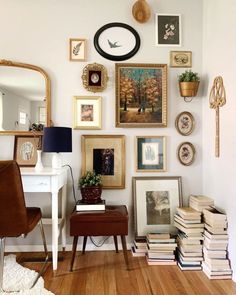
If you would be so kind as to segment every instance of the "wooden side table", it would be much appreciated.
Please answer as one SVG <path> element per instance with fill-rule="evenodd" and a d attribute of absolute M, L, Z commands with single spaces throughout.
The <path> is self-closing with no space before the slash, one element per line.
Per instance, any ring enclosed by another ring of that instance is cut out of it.
<path fill-rule="evenodd" d="M 125 205 L 119 205 L 115 206 L 106 206 L 106 210 L 103 212 L 95 212 L 97 211 L 89 212 L 73 212 L 70 218 L 70 235 L 74 237 L 73 241 L 73 245 L 71 263 L 70 271 L 72 271 L 74 262 L 77 244 L 79 235 L 84 237 L 83 246 L 83 253 L 85 253 L 85 249 L 88 236 L 113 236 L 115 244 L 116 252 L 118 252 L 117 237 L 119 234 L 121 237 L 121 239 L 124 257 L 126 264 L 128 270 L 129 268 L 129 262 L 127 253 L 126 238 L 125 236 L 128 235 L 128 214 L 127 209 Z"/>

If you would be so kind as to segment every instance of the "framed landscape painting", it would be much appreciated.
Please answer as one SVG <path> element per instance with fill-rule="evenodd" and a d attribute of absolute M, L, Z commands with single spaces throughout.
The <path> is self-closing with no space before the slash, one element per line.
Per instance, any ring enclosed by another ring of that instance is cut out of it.
<path fill-rule="evenodd" d="M 94 171 L 98 174 L 102 174 L 102 184 L 103 188 L 116 189 L 121 189 L 125 188 L 125 135 L 82 135 L 81 144 L 82 142 L 82 175 L 87 171 Z"/>
<path fill-rule="evenodd" d="M 133 192 L 134 210 L 134 214 L 135 234 L 136 238 L 140 237 L 141 238 L 145 237 L 148 233 L 155 232 L 168 232 L 172 233 L 176 232 L 176 228 L 173 226 L 174 220 L 174 215 L 176 211 L 176 207 L 183 206 L 182 195 L 182 184 L 180 176 L 175 176 L 173 177 L 133 177 Z"/>
<path fill-rule="evenodd" d="M 126 64 L 120 63 L 116 65 L 116 127 L 167 127 L 167 64 Z"/>

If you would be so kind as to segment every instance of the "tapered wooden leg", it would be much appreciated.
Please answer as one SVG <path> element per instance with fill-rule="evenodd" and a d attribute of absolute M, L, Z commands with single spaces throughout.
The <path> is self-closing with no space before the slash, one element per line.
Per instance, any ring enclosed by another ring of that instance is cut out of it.
<path fill-rule="evenodd" d="M 126 263 L 127 269 L 128 270 L 130 269 L 129 264 L 128 256 L 127 251 L 126 241 L 126 237 L 125 236 L 121 236 L 122 247 L 123 249 L 124 258 Z"/>
<path fill-rule="evenodd" d="M 114 235 L 113 238 L 114 236 L 114 241 L 115 245 L 116 253 L 118 253 L 118 247 L 117 236 Z"/>
<path fill-rule="evenodd" d="M 87 236 L 84 236 L 83 243 L 82 254 L 85 254 L 86 245 L 87 241 Z"/>
<path fill-rule="evenodd" d="M 73 243 L 72 255 L 71 262 L 70 271 L 73 271 L 73 266 L 75 257 L 77 244 L 78 240 L 78 236 L 74 236 Z"/>

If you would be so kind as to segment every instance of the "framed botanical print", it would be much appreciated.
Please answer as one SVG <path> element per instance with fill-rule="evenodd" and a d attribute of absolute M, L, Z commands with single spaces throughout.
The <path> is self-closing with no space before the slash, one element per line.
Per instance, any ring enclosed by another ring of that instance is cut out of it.
<path fill-rule="evenodd" d="M 180 176 L 175 176 L 173 177 L 133 177 L 132 181 L 133 183 L 134 218 L 135 217 L 134 223 L 135 225 L 135 236 L 140 238 L 145 237 L 148 233 L 153 232 L 176 232 L 176 228 L 173 226 L 174 222 L 174 216 L 176 208 L 183 205 L 182 192 L 182 184 Z"/>
<path fill-rule="evenodd" d="M 156 45 L 159 46 L 181 46 L 181 15 L 177 14 L 156 14 Z"/>
<path fill-rule="evenodd" d="M 94 92 L 99 92 L 103 91 L 106 87 L 107 85 L 108 77 L 106 68 L 103 65 L 95 63 L 93 64 L 88 64 L 83 70 L 82 79 L 84 88 L 87 90 L 96 93 Z"/>
<path fill-rule="evenodd" d="M 77 39 L 71 38 L 70 41 L 70 61 L 85 61 L 86 57 L 86 39 Z"/>
<path fill-rule="evenodd" d="M 75 96 L 73 106 L 74 104 L 74 121 L 73 128 L 76 129 L 101 129 L 101 102 L 102 98 L 97 96 L 96 97 L 92 96 Z"/>
<path fill-rule="evenodd" d="M 14 159 L 18 164 L 19 166 L 26 167 L 33 167 L 36 165 L 37 159 L 37 149 L 40 144 L 41 140 L 41 138 L 36 136 L 15 136 L 14 149 Z"/>
<path fill-rule="evenodd" d="M 194 162 L 195 158 L 195 148 L 193 144 L 189 142 L 184 142 L 180 144 L 177 149 L 177 155 L 179 160 L 182 165 L 188 166 L 192 164 Z"/>
<path fill-rule="evenodd" d="M 116 66 L 116 127 L 167 127 L 167 64 L 134 64 L 118 63 Z"/>
<path fill-rule="evenodd" d="M 87 171 L 94 171 L 98 174 L 102 174 L 102 184 L 103 188 L 116 189 L 121 189 L 125 188 L 125 135 L 82 135 L 82 175 Z"/>
<path fill-rule="evenodd" d="M 166 138 L 163 136 L 137 136 L 136 139 L 136 171 L 141 172 L 161 172 L 166 171 Z"/>
<path fill-rule="evenodd" d="M 176 67 L 187 68 L 192 67 L 192 52 L 190 51 L 170 51 L 170 67 Z"/>
<path fill-rule="evenodd" d="M 181 112 L 176 118 L 175 122 L 175 126 L 177 130 L 180 134 L 185 136 L 189 135 L 193 132 L 195 125 L 195 121 L 193 115 L 189 112 L 184 111 L 186 112 Z"/>

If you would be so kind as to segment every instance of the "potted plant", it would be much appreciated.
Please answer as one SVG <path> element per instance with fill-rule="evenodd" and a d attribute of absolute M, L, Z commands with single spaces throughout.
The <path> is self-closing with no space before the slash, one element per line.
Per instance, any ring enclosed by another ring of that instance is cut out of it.
<path fill-rule="evenodd" d="M 178 76 L 179 86 L 180 91 L 180 95 L 183 97 L 193 97 L 197 95 L 200 79 L 198 75 L 198 73 L 194 72 L 191 70 L 186 70 L 185 72 Z"/>
<path fill-rule="evenodd" d="M 101 202 L 102 186 L 102 178 L 100 174 L 96 174 L 96 172 L 94 171 L 86 171 L 86 172 L 79 180 L 79 186 L 81 191 L 82 199 L 82 200 L 84 203 L 93 204 Z"/>

